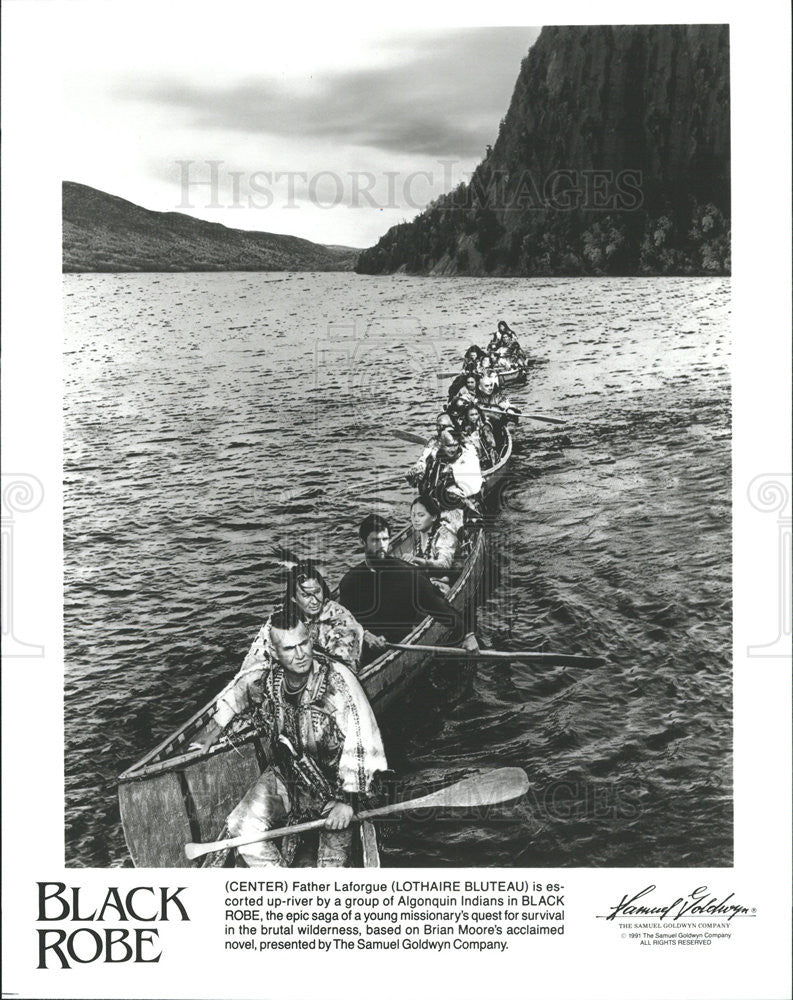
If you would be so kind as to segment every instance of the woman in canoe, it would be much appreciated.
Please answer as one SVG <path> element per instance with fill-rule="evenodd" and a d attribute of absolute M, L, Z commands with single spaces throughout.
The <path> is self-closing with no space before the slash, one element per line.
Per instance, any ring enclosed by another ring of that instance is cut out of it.
<path fill-rule="evenodd" d="M 456 535 L 467 516 L 481 516 L 478 499 L 482 486 L 481 464 L 475 448 L 468 442 L 464 442 L 459 431 L 444 430 L 441 435 L 439 448 L 432 467 L 428 470 L 427 487 L 423 492 L 430 493 L 441 509 L 441 521 Z"/>
<path fill-rule="evenodd" d="M 347 609 L 330 599 L 330 590 L 322 574 L 313 560 L 307 559 L 297 563 L 290 569 L 283 601 L 283 607 L 293 607 L 301 620 L 306 626 L 316 645 L 357 674 L 359 666 L 363 641 L 369 645 L 379 645 L 378 637 L 368 634 Z M 270 632 L 271 615 L 260 629 L 243 663 L 240 674 L 271 657 Z"/>
<path fill-rule="evenodd" d="M 448 391 L 448 399 L 451 401 L 467 383 L 468 377 L 472 375 L 477 377 L 481 374 L 483 361 L 489 363 L 489 359 L 483 350 L 476 345 L 471 345 L 464 355 L 463 366 L 462 372 L 453 379 Z"/>
<path fill-rule="evenodd" d="M 483 469 L 494 464 L 497 448 L 494 434 L 492 428 L 475 402 L 467 407 L 461 426 L 461 431 L 463 442 L 472 444 L 476 451 Z"/>
<path fill-rule="evenodd" d="M 476 403 L 477 397 L 477 390 L 478 380 L 477 376 L 473 374 L 467 375 L 464 383 L 459 389 L 454 398 L 456 400 L 462 400 L 470 404 Z"/>
<path fill-rule="evenodd" d="M 463 373 L 476 373 L 480 367 L 482 359 L 486 356 L 484 351 L 477 345 L 471 345 L 464 355 L 463 368 Z"/>
<path fill-rule="evenodd" d="M 441 509 L 436 500 L 428 495 L 420 495 L 412 501 L 410 516 L 413 533 L 413 546 L 412 553 L 401 557 L 406 561 L 430 571 L 431 580 L 443 590 L 448 589 L 449 579 L 447 575 L 436 572 L 451 569 L 455 557 L 457 545 L 457 537 L 441 519 Z"/>
<path fill-rule="evenodd" d="M 458 395 L 447 405 L 447 412 L 453 422 L 453 430 L 458 433 L 460 432 L 467 410 L 471 403 L 466 399 Z"/>

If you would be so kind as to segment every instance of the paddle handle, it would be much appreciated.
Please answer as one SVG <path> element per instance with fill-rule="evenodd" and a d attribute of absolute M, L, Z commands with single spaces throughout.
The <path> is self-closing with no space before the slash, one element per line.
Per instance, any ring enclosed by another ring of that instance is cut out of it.
<path fill-rule="evenodd" d="M 484 412 L 502 416 L 519 416 L 523 418 L 558 425 L 563 425 L 567 422 L 560 418 L 555 418 L 537 414 L 531 414 L 513 407 L 507 410 L 503 410 L 497 407 L 480 407 Z"/>
<path fill-rule="evenodd" d="M 326 828 L 326 819 L 321 818 L 302 823 L 275 829 L 251 836 L 244 835 L 219 841 L 199 844 L 195 843 L 189 843 L 185 845 L 185 853 L 188 859 L 192 860 L 218 851 L 235 848 L 280 838 L 286 836 Z M 399 803 L 392 805 L 363 811 L 351 817 L 351 822 L 359 822 L 396 812 L 401 812 L 411 807 L 415 808 L 411 802 Z"/>
<path fill-rule="evenodd" d="M 189 843 L 185 845 L 185 855 L 191 860 L 219 851 L 280 838 L 287 835 L 297 834 L 326 827 L 326 820 L 322 818 L 283 828 L 275 829 L 254 835 L 244 835 L 215 842 L 201 843 Z M 358 816 L 352 819 L 357 820 Z"/>
<path fill-rule="evenodd" d="M 191 860 L 216 852 L 280 838 L 284 836 L 308 832 L 326 827 L 326 819 L 319 819 L 272 830 L 252 836 L 244 835 L 219 841 L 206 843 L 189 843 L 185 845 L 185 855 Z M 351 817 L 351 822 L 360 822 L 394 813 L 403 812 L 410 808 L 416 808 L 415 804 L 408 801 L 391 804 L 392 805 L 363 811 Z"/>
<path fill-rule="evenodd" d="M 506 409 L 496 406 L 489 406 L 477 404 L 483 412 L 499 416 L 510 417 L 508 416 L 517 417 L 522 415 L 523 412 L 513 407 Z"/>
<path fill-rule="evenodd" d="M 606 664 L 605 658 L 580 655 L 544 652 L 487 650 L 470 651 L 457 647 L 396 643 L 387 643 L 387 648 L 402 650 L 411 650 L 430 653 L 437 656 L 471 660 L 484 660 L 518 661 L 551 665 L 563 665 L 589 667 L 597 667 Z"/>
<path fill-rule="evenodd" d="M 490 806 L 519 798 L 525 794 L 529 786 L 527 775 L 521 768 L 505 767 L 482 774 L 476 774 L 424 796 L 362 811 L 351 817 L 351 821 L 358 822 L 417 810 L 469 808 L 484 805 Z M 245 835 L 205 844 L 189 843 L 185 845 L 185 854 L 190 860 L 215 852 L 326 827 L 326 819 L 320 819 L 264 832 L 253 836 Z"/>
<path fill-rule="evenodd" d="M 560 425 L 566 424 L 565 420 L 558 418 L 554 418 L 542 415 L 522 413 L 522 416 L 526 419 Z"/>

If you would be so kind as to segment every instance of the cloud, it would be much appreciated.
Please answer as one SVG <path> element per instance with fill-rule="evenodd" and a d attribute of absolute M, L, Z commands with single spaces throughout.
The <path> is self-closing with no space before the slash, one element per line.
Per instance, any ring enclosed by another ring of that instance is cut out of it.
<path fill-rule="evenodd" d="M 494 141 L 522 60 L 538 31 L 534 28 L 485 28 L 424 35 L 391 37 L 379 53 L 382 65 L 324 72 L 305 79 L 289 79 L 257 74 L 219 87 L 189 79 L 129 80 L 117 86 L 115 96 L 152 104 L 176 117 L 179 125 L 204 131 L 221 131 L 315 140 L 319 144 L 368 147 L 386 152 L 465 159 L 481 157 L 486 143 Z"/>
<path fill-rule="evenodd" d="M 120 34 L 113 18 L 104 26 L 94 18 L 70 26 L 71 69 L 65 73 L 65 113 L 70 142 L 64 152 L 64 175 L 158 211 L 180 211 L 232 227 L 302 236 L 317 242 L 369 246 L 390 226 L 413 217 L 426 203 L 468 176 L 497 136 L 499 121 L 506 113 L 522 61 L 540 30 L 535 28 L 437 28 L 398 32 L 338 22 L 304 31 L 272 31 L 270 8 L 256 7 L 261 22 L 247 23 L 232 52 L 196 21 L 185 25 L 167 5 L 162 16 L 172 20 L 153 36 L 148 24 L 132 18 Z M 272 173 L 272 202 L 260 196 L 251 179 Z M 210 196 L 210 160 L 219 163 L 219 197 Z M 123 47 L 107 48 L 122 33 L 126 39 Z M 290 189 L 292 172 L 307 175 Z M 183 164 L 189 163 L 189 182 L 184 181 Z M 339 177 L 342 197 L 335 203 Z M 372 178 L 371 203 L 366 195 Z"/>

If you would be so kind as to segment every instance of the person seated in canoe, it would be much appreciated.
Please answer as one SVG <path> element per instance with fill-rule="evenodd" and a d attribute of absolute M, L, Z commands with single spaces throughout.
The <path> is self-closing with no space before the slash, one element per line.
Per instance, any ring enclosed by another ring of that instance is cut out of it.
<path fill-rule="evenodd" d="M 490 340 L 487 345 L 485 351 L 486 355 L 490 358 L 491 362 L 497 357 L 497 353 L 501 343 L 501 339 L 502 335 L 501 330 L 503 321 L 499 321 L 498 328 L 491 336 Z"/>
<path fill-rule="evenodd" d="M 389 522 L 378 514 L 369 514 L 361 523 L 359 533 L 363 548 L 363 561 L 343 575 L 339 588 L 339 601 L 370 631 L 384 635 L 389 642 L 399 642 L 425 617 L 430 616 L 451 630 L 449 641 L 456 644 L 460 643 L 465 650 L 478 651 L 478 643 L 467 618 L 460 614 L 431 583 L 425 572 L 388 553 L 391 537 Z M 364 649 L 364 662 L 373 658 L 373 651 Z"/>
<path fill-rule="evenodd" d="M 468 400 L 458 395 L 446 406 L 446 411 L 453 422 L 453 430 L 460 432 L 466 412 L 470 404 Z"/>
<path fill-rule="evenodd" d="M 428 493 L 435 498 L 441 508 L 441 520 L 455 535 L 463 525 L 466 515 L 481 518 L 479 498 L 483 482 L 480 462 L 474 447 L 470 442 L 464 441 L 460 432 L 444 430 L 438 451 L 433 463 L 428 467 L 423 493 Z"/>
<path fill-rule="evenodd" d="M 462 387 L 466 385 L 467 380 L 467 376 L 472 375 L 478 376 L 481 372 L 481 366 L 483 359 L 488 360 L 484 351 L 476 345 L 471 345 L 464 355 L 462 372 L 456 376 L 450 385 L 448 391 L 449 402 L 458 394 Z"/>
<path fill-rule="evenodd" d="M 452 570 L 457 548 L 457 536 L 442 522 L 440 506 L 433 497 L 426 495 L 419 495 L 412 501 L 410 513 L 413 541 L 412 552 L 403 554 L 403 560 L 427 571 L 432 582 L 444 593 L 448 591 L 450 582 L 449 574 L 442 572 Z"/>
<path fill-rule="evenodd" d="M 351 818 L 359 805 L 364 808 L 377 774 L 388 769 L 380 732 L 368 699 L 356 677 L 347 668 L 316 652 L 309 630 L 294 604 L 274 613 L 269 624 L 269 659 L 226 696 L 226 718 L 250 712 L 253 704 L 268 764 L 227 819 L 230 836 L 255 836 L 268 830 L 325 816 L 327 825 L 319 833 L 316 867 L 348 867 L 352 848 Z M 262 841 L 237 848 L 248 867 L 287 866 L 294 860 L 300 838 L 286 836 L 278 847 L 275 841 Z M 201 744 L 208 749 L 219 737 L 223 727 L 217 720 L 210 723 Z"/>
<path fill-rule="evenodd" d="M 461 439 L 463 444 L 469 443 L 475 448 L 482 467 L 487 468 L 496 463 L 497 449 L 494 432 L 488 420 L 483 415 L 478 405 L 474 403 L 467 407 L 461 424 Z"/>
<path fill-rule="evenodd" d="M 407 480 L 411 485 L 416 486 L 425 474 L 428 461 L 434 459 L 440 443 L 440 436 L 443 430 L 449 428 L 454 428 L 453 418 L 447 412 L 442 412 L 436 419 L 436 432 L 428 441 L 419 457 L 406 475 Z"/>
<path fill-rule="evenodd" d="M 460 427 L 469 404 L 461 401 L 451 405 L 447 419 L 438 435 L 436 446 L 431 449 L 425 448 L 422 457 L 411 469 L 407 477 L 408 481 L 419 492 L 439 499 L 440 491 L 444 484 L 457 488 L 461 485 L 456 481 L 458 477 L 463 481 L 463 492 L 466 497 L 475 495 L 482 487 L 481 466 L 474 447 L 468 443 L 464 448 Z"/>
<path fill-rule="evenodd" d="M 526 357 L 515 337 L 514 332 L 507 328 L 502 335 L 501 343 L 497 351 L 497 367 L 501 369 L 510 369 L 522 367 L 526 362 Z"/>
<path fill-rule="evenodd" d="M 448 401 L 451 402 L 456 396 L 460 390 L 466 383 L 469 373 L 463 372 L 454 378 L 449 387 L 447 394 Z"/>
<path fill-rule="evenodd" d="M 485 354 L 483 358 L 481 359 L 479 364 L 475 373 L 479 376 L 492 372 L 492 360 L 489 354 Z"/>
<path fill-rule="evenodd" d="M 483 360 L 489 363 L 489 359 L 481 350 L 474 363 L 469 366 L 467 361 L 463 372 L 456 376 L 450 385 L 448 391 L 448 400 L 451 401 L 465 388 L 472 392 L 476 390 L 474 386 L 473 390 L 470 385 L 470 379 L 478 380 L 483 369 L 481 367 Z M 468 348 L 470 352 L 474 348 Z"/>
<path fill-rule="evenodd" d="M 295 612 L 304 623 L 315 644 L 324 651 L 356 673 L 359 667 L 363 642 L 377 644 L 376 637 L 366 634 L 363 628 L 346 609 L 330 598 L 330 589 L 316 563 L 309 558 L 292 564 L 288 574 L 282 606 L 286 608 L 294 608 Z M 243 663 L 238 677 L 267 660 L 270 648 L 269 637 L 272 615 L 261 627 Z"/>
<path fill-rule="evenodd" d="M 477 373 L 481 364 L 482 359 L 486 357 L 486 352 L 481 349 L 478 345 L 471 345 L 465 353 L 463 361 L 463 374 L 468 374 Z"/>
<path fill-rule="evenodd" d="M 479 406 L 488 417 L 499 419 L 507 419 L 514 418 L 516 414 L 509 399 L 504 390 L 498 387 L 497 379 L 491 375 L 481 377 L 478 384 L 477 401 Z"/>
<path fill-rule="evenodd" d="M 472 373 L 466 376 L 465 381 L 452 399 L 462 400 L 468 403 L 475 403 L 477 399 L 477 393 L 478 377 Z"/>

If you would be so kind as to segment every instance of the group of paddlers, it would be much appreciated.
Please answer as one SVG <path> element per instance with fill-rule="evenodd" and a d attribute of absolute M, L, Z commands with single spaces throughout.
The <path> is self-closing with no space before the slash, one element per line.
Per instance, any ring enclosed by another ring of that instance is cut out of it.
<path fill-rule="evenodd" d="M 436 431 L 407 477 L 419 490 L 411 505 L 412 549 L 398 558 L 390 553 L 391 529 L 386 518 L 370 513 L 358 528 L 364 557 L 342 577 L 336 600 L 317 563 L 306 558 L 291 563 L 281 607 L 262 625 L 240 669 L 216 700 L 212 717 L 193 745 L 202 749 L 253 725 L 264 749 L 267 766 L 226 820 L 229 834 L 254 840 L 268 830 L 321 816 L 326 819 L 315 846 L 295 835 L 250 843 L 237 851 L 247 866 L 296 866 L 343 867 L 349 865 L 353 844 L 350 822 L 356 810 L 376 795 L 376 777 L 388 770 L 382 740 L 371 706 L 357 678 L 358 671 L 429 616 L 449 629 L 449 641 L 471 652 L 479 649 L 467 609 L 461 614 L 446 598 L 454 573 L 481 524 L 482 459 L 492 466 L 510 414 L 508 401 L 493 399 L 496 389 L 481 388 L 486 376 L 470 364 L 474 351 L 480 360 L 505 349 L 515 354 L 500 325 L 488 353 L 472 347 L 466 354 L 465 381 L 455 390 L 437 420 Z M 480 402 L 489 399 L 486 416 Z"/>

